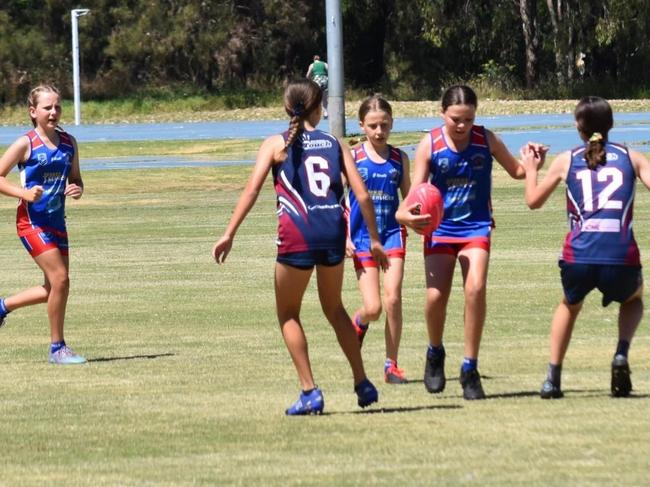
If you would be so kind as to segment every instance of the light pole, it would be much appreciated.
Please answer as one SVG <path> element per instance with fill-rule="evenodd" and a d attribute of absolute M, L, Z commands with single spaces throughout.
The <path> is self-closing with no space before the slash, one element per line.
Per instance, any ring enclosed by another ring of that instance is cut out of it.
<path fill-rule="evenodd" d="M 327 58 L 329 79 L 328 84 L 329 96 L 328 100 L 329 106 L 329 122 L 330 132 L 339 137 L 345 136 L 344 84 L 343 69 L 343 59 L 342 18 L 340 4 L 340 0 L 326 0 L 326 22 L 327 44 Z"/>
<path fill-rule="evenodd" d="M 78 29 L 78 17 L 83 16 L 89 13 L 90 9 L 71 9 L 72 33 L 72 46 L 73 68 L 74 107 L 75 117 L 75 125 L 80 125 L 80 97 L 79 64 L 79 52 Z"/>

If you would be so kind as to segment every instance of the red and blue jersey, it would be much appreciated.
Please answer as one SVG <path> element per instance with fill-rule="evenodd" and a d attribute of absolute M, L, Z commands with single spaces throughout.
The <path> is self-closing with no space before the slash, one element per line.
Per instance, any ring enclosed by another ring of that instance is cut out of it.
<path fill-rule="evenodd" d="M 491 198 L 492 172 L 492 157 L 488 142 L 486 130 L 483 126 L 474 125 L 471 130 L 469 145 L 462 151 L 458 152 L 450 148 L 441 127 L 433 129 L 430 133 L 432 151 L 430 161 L 430 182 L 438 188 L 444 200 L 444 216 L 439 226 L 432 234 L 432 238 L 439 242 L 480 237 L 489 237 L 493 224 Z"/>
<path fill-rule="evenodd" d="M 288 157 L 282 162 L 273 166 L 272 170 L 277 197 L 278 231 L 278 253 L 283 253 L 345 248 L 346 227 L 343 204 L 344 190 L 341 176 L 343 161 L 342 150 L 338 141 L 334 136 L 319 130 L 302 132 L 294 143 L 288 149 Z M 282 136 L 287 139 L 287 132 Z"/>
<path fill-rule="evenodd" d="M 570 230 L 565 239 L 561 259 L 568 263 L 602 264 L 615 265 L 640 265 L 639 250 L 632 231 L 632 223 L 636 176 L 627 148 L 619 144 L 605 142 L 606 163 L 590 170 L 584 157 L 586 145 L 571 150 L 571 160 L 566 179 L 567 212 Z"/>
<path fill-rule="evenodd" d="M 48 148 L 34 129 L 26 134 L 30 144 L 30 154 L 27 160 L 18 164 L 22 186 L 27 189 L 40 184 L 43 188 L 42 197 L 36 202 L 30 203 L 21 199 L 18 206 L 17 215 L 17 225 L 18 235 L 22 236 L 37 232 L 56 232 L 65 234 L 66 230 L 65 217 L 65 197 L 64 192 L 74 156 L 74 146 L 71 138 L 66 132 L 58 131 L 59 141 L 57 148 Z"/>
<path fill-rule="evenodd" d="M 402 241 L 402 227 L 394 217 L 399 205 L 399 192 L 403 176 L 402 154 L 400 150 L 389 145 L 389 156 L 387 160 L 379 162 L 373 161 L 368 155 L 363 144 L 352 150 L 358 172 L 364 182 L 373 203 L 375 211 L 377 231 L 383 246 L 397 234 Z M 353 192 L 349 192 L 350 210 L 350 237 L 356 248 L 361 250 L 370 248 L 370 237 L 358 202 Z"/>

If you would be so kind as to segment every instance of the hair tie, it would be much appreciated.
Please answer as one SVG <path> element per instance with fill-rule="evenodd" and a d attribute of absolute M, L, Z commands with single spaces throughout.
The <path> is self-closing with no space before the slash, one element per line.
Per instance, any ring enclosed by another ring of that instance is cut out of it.
<path fill-rule="evenodd" d="M 603 138 L 602 134 L 599 132 L 594 132 L 589 139 L 589 142 L 592 143 L 602 142 Z"/>
<path fill-rule="evenodd" d="M 300 117 L 304 112 L 305 108 L 303 103 L 297 103 L 293 109 L 292 112 L 292 116 Z"/>

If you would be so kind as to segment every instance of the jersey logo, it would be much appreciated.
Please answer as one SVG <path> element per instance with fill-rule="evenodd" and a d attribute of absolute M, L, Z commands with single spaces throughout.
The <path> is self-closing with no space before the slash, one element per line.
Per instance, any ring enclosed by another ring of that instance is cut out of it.
<path fill-rule="evenodd" d="M 607 161 L 615 161 L 619 159 L 618 154 L 610 152 L 608 152 L 607 151 L 606 156 Z"/>
<path fill-rule="evenodd" d="M 477 153 L 478 154 L 474 154 L 471 158 L 471 161 L 474 169 L 477 170 L 482 170 L 484 167 L 485 161 L 485 157 L 483 154 Z"/>
<path fill-rule="evenodd" d="M 41 165 L 46 165 L 47 163 L 47 155 L 44 153 L 38 153 L 37 156 L 38 164 Z"/>
<path fill-rule="evenodd" d="M 438 161 L 438 166 L 440 170 L 440 172 L 444 174 L 448 172 L 449 170 L 449 159 L 447 158 L 440 158 Z"/>
<path fill-rule="evenodd" d="M 389 173 L 390 181 L 395 185 L 399 185 L 400 173 L 395 169 L 391 169 Z"/>
<path fill-rule="evenodd" d="M 364 183 L 367 182 L 368 178 L 368 169 L 364 167 L 362 167 L 357 169 Z"/>

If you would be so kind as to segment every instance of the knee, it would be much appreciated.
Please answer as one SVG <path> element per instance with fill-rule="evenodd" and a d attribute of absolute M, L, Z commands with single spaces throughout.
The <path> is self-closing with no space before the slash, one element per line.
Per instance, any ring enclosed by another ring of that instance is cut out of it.
<path fill-rule="evenodd" d="M 364 310 L 366 314 L 369 321 L 376 321 L 380 316 L 382 312 L 382 306 L 380 302 L 374 302 L 364 306 Z"/>
<path fill-rule="evenodd" d="M 67 272 L 60 272 L 49 277 L 49 290 L 47 286 L 46 287 L 49 292 L 53 291 L 64 292 L 68 290 L 70 286 L 70 282 L 69 277 Z"/>
<path fill-rule="evenodd" d="M 402 298 L 401 293 L 397 292 L 385 292 L 384 297 L 384 303 L 386 310 L 393 310 L 397 308 L 401 305 Z"/>
<path fill-rule="evenodd" d="M 347 313 L 345 309 L 342 304 L 339 306 L 327 307 L 323 307 L 323 312 L 325 316 L 329 323 L 335 326 L 340 322 L 347 321 L 347 317 Z"/>
<path fill-rule="evenodd" d="M 474 282 L 472 283 L 466 283 L 464 292 L 466 301 L 471 301 L 475 302 L 485 300 L 486 292 L 486 287 L 485 283 L 479 282 Z"/>

